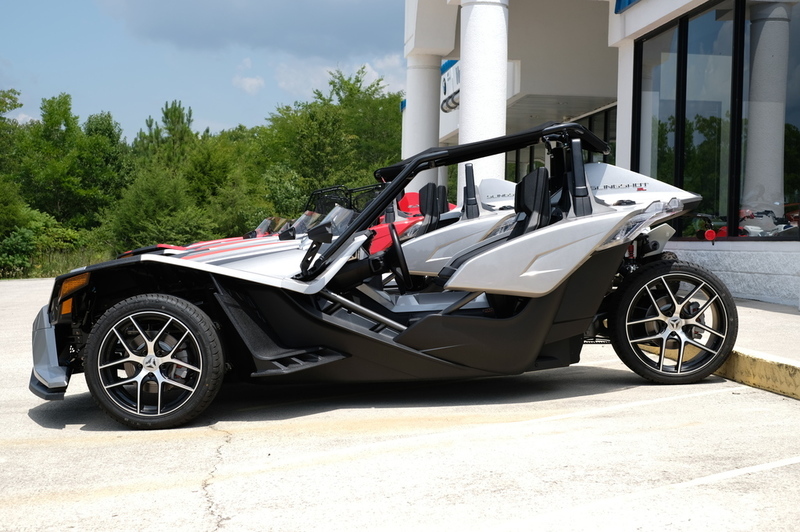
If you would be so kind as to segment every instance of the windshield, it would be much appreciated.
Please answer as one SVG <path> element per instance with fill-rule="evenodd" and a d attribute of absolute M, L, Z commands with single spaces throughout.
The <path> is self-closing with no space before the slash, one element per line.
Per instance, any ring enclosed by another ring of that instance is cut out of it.
<path fill-rule="evenodd" d="M 317 226 L 330 221 L 333 236 L 338 236 L 347 226 L 354 217 L 356 213 L 352 210 L 337 204 L 336 204 L 327 215 L 324 215 L 310 210 L 303 213 L 292 225 L 297 235 L 305 234 L 311 229 Z"/>
<path fill-rule="evenodd" d="M 329 222 L 331 223 L 331 231 L 333 236 L 338 236 L 342 234 L 356 214 L 354 210 L 344 207 L 340 205 L 336 205 L 329 214 L 319 221 L 319 223 L 314 223 L 313 226 L 320 225 Z"/>
<path fill-rule="evenodd" d="M 292 225 L 298 235 L 301 234 L 307 233 L 309 229 L 317 225 L 318 220 L 322 218 L 321 214 L 311 211 L 305 211 Z"/>

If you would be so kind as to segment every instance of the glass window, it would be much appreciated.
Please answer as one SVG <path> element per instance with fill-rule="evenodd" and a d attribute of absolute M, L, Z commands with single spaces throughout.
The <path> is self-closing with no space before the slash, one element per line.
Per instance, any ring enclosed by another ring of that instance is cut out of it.
<path fill-rule="evenodd" d="M 639 172 L 669 183 L 674 183 L 675 118 L 676 112 L 676 91 L 678 28 L 674 27 L 644 41 L 642 45 L 641 80 L 641 106 Z"/>
<path fill-rule="evenodd" d="M 707 229 L 714 228 L 719 236 L 760 237 L 800 240 L 797 224 L 800 217 L 800 4 L 785 2 L 747 2 L 743 0 L 725 0 L 712 3 L 677 20 L 675 24 L 637 42 L 640 74 L 638 96 L 638 171 L 703 195 L 696 217 L 681 229 L 682 235 L 704 234 Z M 734 105 L 731 100 L 741 95 L 742 105 Z"/>
<path fill-rule="evenodd" d="M 784 214 L 787 220 L 792 226 L 797 227 L 800 216 L 800 4 L 793 4 L 789 26 L 790 35 L 789 42 L 786 113 L 784 148 L 784 157 L 785 207 Z"/>
<path fill-rule="evenodd" d="M 582 125 L 591 131 L 601 139 L 608 143 L 611 152 L 607 155 L 599 153 L 584 151 L 584 161 L 589 163 L 602 162 L 614 164 L 615 158 L 617 115 L 617 106 L 612 106 L 579 119 L 573 121 Z"/>
<path fill-rule="evenodd" d="M 616 164 L 615 160 L 616 148 L 617 120 L 617 108 L 614 107 L 608 110 L 608 137 L 606 140 L 608 143 L 611 151 L 607 158 L 607 162 L 610 164 Z"/>
<path fill-rule="evenodd" d="M 607 140 L 605 127 L 607 110 L 593 114 L 590 118 L 589 129 L 596 135 L 603 140 Z M 595 153 L 591 153 L 591 162 L 603 162 L 605 158 L 604 154 Z"/>
<path fill-rule="evenodd" d="M 800 11 L 797 4 L 771 2 L 751 4 L 744 37 L 746 47 L 744 77 L 743 142 L 744 147 L 738 232 L 740 236 L 777 237 L 797 237 L 798 205 L 800 201 L 800 59 Z"/>
<path fill-rule="evenodd" d="M 704 198 L 696 212 L 711 215 L 714 219 L 723 220 L 727 217 L 729 178 L 731 99 L 731 85 L 733 61 L 733 0 L 729 0 L 717 5 L 712 9 L 690 19 L 688 23 L 688 34 L 686 72 L 686 92 L 684 132 L 683 188 L 701 194 Z"/>

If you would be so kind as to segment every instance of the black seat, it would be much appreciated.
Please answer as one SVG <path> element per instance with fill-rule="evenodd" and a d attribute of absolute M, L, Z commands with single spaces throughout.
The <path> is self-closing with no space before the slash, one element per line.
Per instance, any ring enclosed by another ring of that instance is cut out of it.
<path fill-rule="evenodd" d="M 482 241 L 478 246 L 457 256 L 439 272 L 439 277 L 447 279 L 465 262 L 473 257 L 483 253 L 495 246 L 524 234 L 545 226 L 550 222 L 550 210 L 549 178 L 546 168 L 541 167 L 534 170 L 528 174 L 516 185 L 515 194 L 515 209 L 516 215 L 513 227 L 508 231 Z"/>
<path fill-rule="evenodd" d="M 420 212 L 423 216 L 423 220 L 420 223 L 420 227 L 417 234 L 422 235 L 433 231 L 438 227 L 439 219 L 441 212 L 441 204 L 440 197 L 442 193 L 435 183 L 428 183 L 419 190 L 419 204 Z"/>
<path fill-rule="evenodd" d="M 544 226 L 548 224 L 550 219 L 550 201 L 548 172 L 546 168 L 540 167 L 526 175 L 517 185 L 515 191 L 515 212 L 517 212 L 517 220 L 507 239 L 511 239 Z"/>

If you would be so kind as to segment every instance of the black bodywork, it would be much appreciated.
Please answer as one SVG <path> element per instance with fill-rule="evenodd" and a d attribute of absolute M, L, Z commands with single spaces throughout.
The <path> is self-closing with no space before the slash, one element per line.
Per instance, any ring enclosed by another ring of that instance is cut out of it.
<path fill-rule="evenodd" d="M 622 261 L 624 248 L 616 247 L 594 254 L 554 291 L 536 299 L 490 293 L 488 307 L 471 311 L 455 306 L 441 311 L 395 314 L 334 278 L 327 288 L 310 295 L 261 284 L 232 275 L 170 263 L 147 260 L 151 254 L 136 255 L 88 267 L 57 278 L 49 311 L 58 353 L 58 364 L 69 374 L 83 372 L 84 348 L 95 322 L 114 304 L 138 294 L 168 294 L 190 301 L 212 318 L 225 347 L 225 363 L 234 374 L 283 382 L 312 381 L 390 381 L 464 378 L 517 373 L 566 366 L 578 362 L 585 332 L 594 318 Z M 417 172 L 520 149 L 546 141 L 558 171 L 547 181 L 554 200 L 547 219 L 572 208 L 580 214 L 591 214 L 581 150 L 608 152 L 608 145 L 577 124 L 545 124 L 527 131 L 496 139 L 447 148 L 431 148 L 410 159 L 374 172 L 383 191 L 360 212 L 354 222 L 313 260 L 310 252 L 296 279 L 307 283 L 326 270 L 337 253 L 357 236 L 369 233 L 369 227 L 386 211 Z M 363 283 L 376 283 L 393 258 L 390 252 L 381 256 L 362 259 Z M 60 394 L 32 377 L 31 390 L 49 399 Z M 89 281 L 73 292 L 64 293 L 63 283 L 86 273 Z M 434 288 L 443 281 L 429 278 L 422 283 Z M 68 299 L 71 312 L 62 312 Z"/>

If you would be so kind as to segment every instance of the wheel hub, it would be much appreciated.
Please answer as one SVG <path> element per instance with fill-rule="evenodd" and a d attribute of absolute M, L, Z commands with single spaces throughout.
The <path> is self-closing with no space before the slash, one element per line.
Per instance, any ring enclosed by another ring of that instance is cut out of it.
<path fill-rule="evenodd" d="M 144 369 L 151 372 L 155 371 L 158 366 L 158 360 L 156 356 L 152 354 L 150 354 L 145 357 L 143 361 L 143 365 Z"/>
<path fill-rule="evenodd" d="M 674 332 L 680 331 L 683 325 L 683 321 L 680 317 L 674 316 L 667 319 L 667 325 L 670 330 Z"/>

